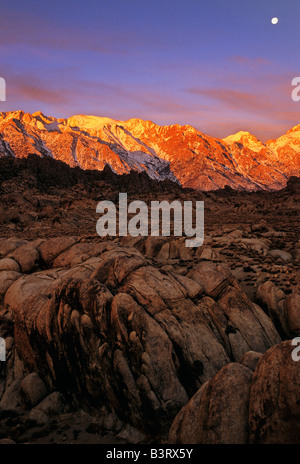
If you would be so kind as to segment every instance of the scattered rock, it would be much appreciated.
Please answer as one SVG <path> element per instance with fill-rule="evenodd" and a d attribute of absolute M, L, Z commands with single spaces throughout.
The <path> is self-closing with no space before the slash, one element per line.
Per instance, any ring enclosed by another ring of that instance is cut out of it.
<path fill-rule="evenodd" d="M 269 253 L 272 257 L 281 259 L 283 261 L 287 262 L 291 262 L 292 260 L 292 255 L 289 253 L 282 250 L 271 250 Z"/>
<path fill-rule="evenodd" d="M 24 402 L 27 407 L 31 408 L 37 405 L 47 394 L 47 389 L 43 381 L 37 373 L 33 372 L 33 373 L 29 374 L 21 381 L 20 388 L 20 393 Z"/>
<path fill-rule="evenodd" d="M 65 400 L 63 396 L 60 392 L 54 392 L 44 398 L 41 402 L 39 402 L 35 408 L 37 410 L 41 411 L 50 416 L 53 416 L 58 415 L 63 413 L 65 408 L 66 404 Z"/>
<path fill-rule="evenodd" d="M 39 260 L 39 254 L 36 248 L 30 244 L 26 244 L 18 248 L 10 254 L 9 253 L 8 258 L 14 259 L 20 265 L 22 273 L 28 273 L 33 272 L 37 268 Z"/>
<path fill-rule="evenodd" d="M 126 440 L 128 443 L 133 444 L 138 444 L 147 442 L 147 436 L 139 430 L 129 425 L 127 425 L 118 433 L 117 438 L 119 439 Z"/>
<path fill-rule="evenodd" d="M 250 352 L 245 353 L 241 359 L 240 359 L 239 363 L 242 364 L 253 371 L 254 371 L 262 355 L 263 354 L 252 351 L 248 351 Z"/>
<path fill-rule="evenodd" d="M 0 298 L 4 296 L 9 288 L 13 282 L 23 275 L 18 272 L 12 271 L 0 271 Z"/>
<path fill-rule="evenodd" d="M 0 411 L 14 411 L 18 409 L 22 404 L 22 402 L 20 394 L 20 380 L 16 380 L 11 383 L 11 384 L 5 391 L 1 399 L 0 404 Z"/>
<path fill-rule="evenodd" d="M 0 445 L 10 445 L 15 444 L 17 443 L 12 440 L 8 438 L 3 438 L 1 439 L 0 440 Z"/>
<path fill-rule="evenodd" d="M 20 273 L 21 269 L 19 264 L 18 263 L 18 262 L 13 259 L 9 258 L 4 258 L 0 260 L 0 271 L 6 270 L 7 271 L 12 271 Z"/>

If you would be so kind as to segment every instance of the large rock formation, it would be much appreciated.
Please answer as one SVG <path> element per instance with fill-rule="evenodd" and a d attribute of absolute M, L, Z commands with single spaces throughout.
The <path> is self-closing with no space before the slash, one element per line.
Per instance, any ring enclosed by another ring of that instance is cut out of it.
<path fill-rule="evenodd" d="M 225 365 L 238 360 L 248 351 L 264 352 L 270 347 L 279 342 L 280 338 L 271 321 L 259 307 L 250 301 L 226 266 L 201 260 L 185 275 L 157 267 L 154 257 L 161 252 L 150 245 L 156 238 L 148 237 L 143 245 L 148 254 L 148 259 L 135 248 L 126 246 L 126 237 L 121 242 L 82 240 L 76 238 L 43 240 L 25 243 L 10 239 L 0 242 L 1 264 L 8 262 L 7 253 L 14 257 L 8 258 L 18 263 L 21 255 L 24 270 L 19 272 L 2 295 L 5 307 L 14 317 L 14 340 L 17 356 L 23 361 L 27 371 L 38 373 L 50 390 L 59 390 L 73 403 L 77 404 L 83 400 L 99 410 L 106 404 L 124 420 L 148 432 L 165 433 L 175 415 L 194 393 Z M 185 248 L 183 240 L 163 239 L 160 248 L 166 243 L 173 243 L 178 249 Z M 27 253 L 17 253 L 25 246 Z"/>
<path fill-rule="evenodd" d="M 292 352 L 294 347 L 290 341 L 285 341 L 273 347 L 261 356 L 254 373 L 250 368 L 245 355 L 239 363 L 228 364 L 212 379 L 204 384 L 201 388 L 183 408 L 176 417 L 170 429 L 169 439 L 171 443 L 225 444 L 231 443 L 279 444 L 299 444 L 300 436 L 300 409 L 299 405 L 300 383 L 300 362 L 292 360 Z"/>

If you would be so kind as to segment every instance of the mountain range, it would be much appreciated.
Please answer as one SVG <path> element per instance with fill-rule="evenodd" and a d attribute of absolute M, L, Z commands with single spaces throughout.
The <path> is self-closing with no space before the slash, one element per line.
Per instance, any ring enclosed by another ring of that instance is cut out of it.
<path fill-rule="evenodd" d="M 116 174 L 128 173 L 132 170 L 140 172 L 145 171 L 151 179 L 162 180 L 169 179 L 187 187 L 202 190 L 215 190 L 227 186 L 240 190 L 276 190 L 285 187 L 289 177 L 294 176 L 300 177 L 300 124 L 294 127 L 281 137 L 264 143 L 248 132 L 239 132 L 222 139 L 215 138 L 204 134 L 190 125 L 176 125 L 160 126 L 152 122 L 139 119 L 131 119 L 127 121 L 120 121 L 104 117 L 76 115 L 67 119 L 50 117 L 38 112 L 32 114 L 21 111 L 0 112 L 0 157 L 10 157 L 25 158 L 31 153 L 60 160 L 72 167 L 78 166 L 86 170 L 103 170 L 107 164 Z"/>

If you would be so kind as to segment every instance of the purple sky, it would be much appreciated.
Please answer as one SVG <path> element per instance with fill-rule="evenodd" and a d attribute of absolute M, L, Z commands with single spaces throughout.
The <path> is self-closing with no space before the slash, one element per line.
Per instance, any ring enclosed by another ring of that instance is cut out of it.
<path fill-rule="evenodd" d="M 1 76 L 7 80 L 7 102 L 0 102 L 0 111 L 23 109 L 27 112 L 41 111 L 47 115 L 58 117 L 68 117 L 74 114 L 93 114 L 122 120 L 137 117 L 161 124 L 190 124 L 211 136 L 224 137 L 239 130 L 247 130 L 264 140 L 278 136 L 300 122 L 300 103 L 291 101 L 292 78 L 300 75 L 299 45 L 300 41 L 300 0 L 294 0 L 151 0 L 89 0 L 85 1 L 69 0 L 45 2 L 30 0 L 1 0 L 1 20 L 0 36 Z M 280 18 L 276 27 L 270 23 L 273 16 Z"/>

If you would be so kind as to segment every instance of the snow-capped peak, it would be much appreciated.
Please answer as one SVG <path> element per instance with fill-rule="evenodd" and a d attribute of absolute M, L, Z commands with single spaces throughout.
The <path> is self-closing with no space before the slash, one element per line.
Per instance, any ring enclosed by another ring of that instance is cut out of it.
<path fill-rule="evenodd" d="M 230 145 L 231 145 L 235 143 L 241 143 L 246 147 L 256 152 L 260 151 L 264 146 L 264 144 L 253 135 L 250 133 L 246 131 L 240 131 L 221 140 Z"/>
<path fill-rule="evenodd" d="M 119 124 L 123 122 L 118 120 L 117 120 L 106 117 L 101 117 L 89 115 L 74 115 L 66 120 L 66 125 L 72 127 L 80 127 L 80 129 L 96 131 L 102 128 L 106 125 L 111 124 Z"/>

